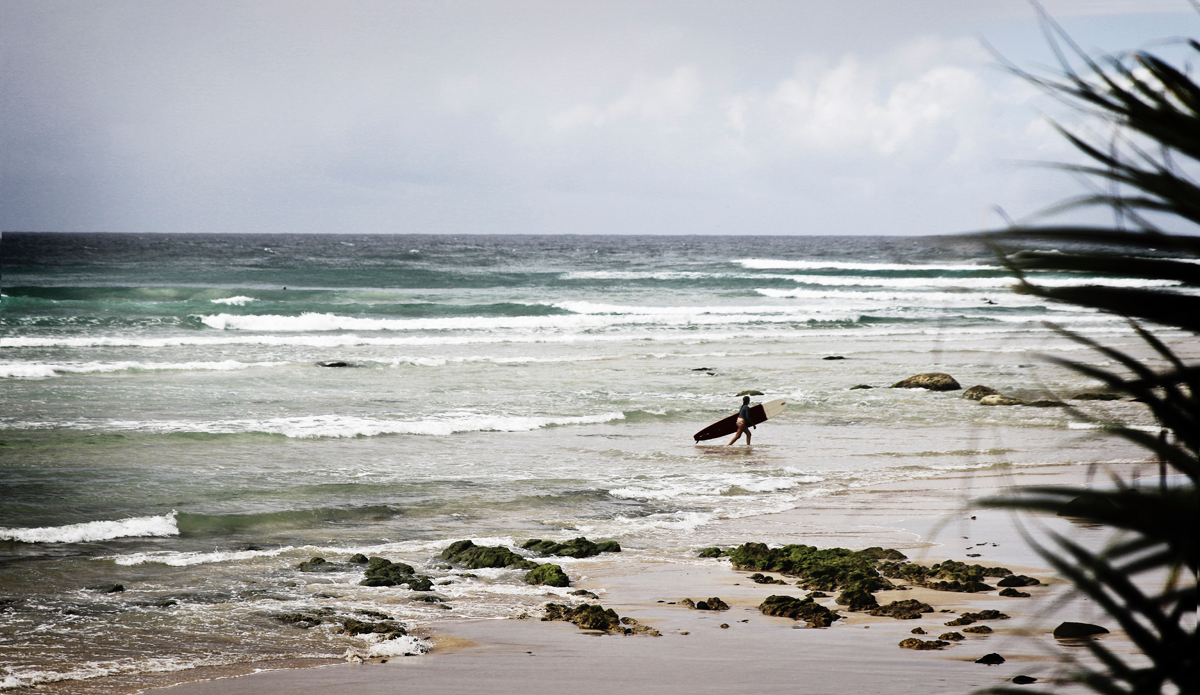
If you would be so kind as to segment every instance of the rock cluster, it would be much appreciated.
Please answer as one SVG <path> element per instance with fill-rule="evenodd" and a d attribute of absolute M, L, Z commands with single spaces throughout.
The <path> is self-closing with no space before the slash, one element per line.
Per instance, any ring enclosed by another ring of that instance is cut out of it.
<path fill-rule="evenodd" d="M 476 546 L 471 540 L 461 540 L 453 543 L 442 552 L 440 558 L 456 565 L 461 565 L 469 569 L 494 568 L 507 568 L 531 570 L 538 568 L 538 564 L 528 560 L 508 549 L 501 546 Z"/>
<path fill-rule="evenodd" d="M 912 599 L 900 601 L 895 601 L 886 605 L 871 610 L 869 614 L 873 616 L 889 616 L 903 620 L 920 618 L 923 613 L 934 612 L 934 608 L 928 604 Z"/>
<path fill-rule="evenodd" d="M 757 584 L 773 584 L 786 585 L 788 582 L 760 573 L 755 573 L 750 576 L 751 581 Z"/>
<path fill-rule="evenodd" d="M 765 599 L 758 609 L 765 615 L 791 618 L 798 621 L 805 621 L 809 627 L 820 628 L 828 627 L 842 616 L 835 612 L 815 602 L 811 597 L 803 599 L 787 596 L 773 595 Z"/>
<path fill-rule="evenodd" d="M 821 549 L 804 545 L 789 545 L 773 549 L 761 543 L 745 543 L 732 551 L 730 558 L 735 569 L 778 572 L 799 577 L 804 588 L 827 591 L 856 589 L 869 592 L 892 588 L 893 584 L 879 574 L 875 567 L 880 559 L 907 559 L 897 551 L 871 547 L 862 551 L 852 551 L 842 548 Z"/>
<path fill-rule="evenodd" d="M 915 638 L 907 638 L 901 641 L 898 645 L 902 648 L 918 650 L 932 650 L 941 649 L 949 645 L 948 642 L 940 640 L 923 640 Z"/>
<path fill-rule="evenodd" d="M 680 601 L 679 604 L 695 610 L 699 610 L 722 611 L 729 610 L 730 606 L 718 597 L 713 597 L 706 600 L 702 600 L 694 603 L 690 598 L 686 598 Z"/>
<path fill-rule="evenodd" d="M 561 543 L 550 540 L 531 539 L 522 544 L 521 548 L 545 555 L 564 556 L 576 558 L 582 558 L 591 557 L 606 552 L 621 552 L 621 546 L 615 541 L 609 541 L 598 543 L 593 542 L 583 537 L 580 537 Z"/>
<path fill-rule="evenodd" d="M 371 587 L 405 586 L 414 591 L 433 591 L 432 579 L 428 576 L 416 574 L 413 567 L 404 563 L 396 562 L 380 557 L 367 558 L 367 566 L 365 572 L 365 577 L 359 584 Z"/>
<path fill-rule="evenodd" d="M 545 614 L 542 618 L 543 621 L 564 621 L 573 623 L 582 629 L 597 630 L 618 634 L 645 634 L 653 636 L 662 636 L 659 631 L 641 624 L 633 618 L 621 617 L 611 609 L 605 609 L 597 604 L 586 604 L 574 607 L 548 602 L 545 606 Z"/>
<path fill-rule="evenodd" d="M 712 547 L 708 547 L 703 549 L 698 552 L 698 557 L 705 558 L 717 558 L 729 556 L 733 550 L 728 549 L 724 549 L 714 546 Z"/>
<path fill-rule="evenodd" d="M 337 614 L 333 609 L 325 608 L 311 612 L 278 614 L 272 617 L 286 624 L 302 629 L 308 629 L 323 624 L 333 624 L 338 626 L 333 632 L 351 636 L 370 635 L 380 635 L 384 641 L 407 635 L 408 633 L 404 625 L 386 614 L 374 611 L 356 611 L 357 617 Z M 360 617 L 374 618 L 374 621 L 360 619 Z"/>
<path fill-rule="evenodd" d="M 887 577 L 904 579 L 914 584 L 937 590 L 971 593 L 995 589 L 982 580 L 986 577 L 1007 577 L 1013 573 L 1005 567 L 984 567 L 977 564 L 972 565 L 952 560 L 948 560 L 928 567 L 913 563 L 885 563 L 880 565 L 880 572 Z"/>
<path fill-rule="evenodd" d="M 961 626 L 970 625 L 977 621 L 1007 619 L 1011 616 L 995 610 L 985 610 L 980 612 L 969 612 L 961 614 L 960 617 L 945 623 L 946 626 Z"/>

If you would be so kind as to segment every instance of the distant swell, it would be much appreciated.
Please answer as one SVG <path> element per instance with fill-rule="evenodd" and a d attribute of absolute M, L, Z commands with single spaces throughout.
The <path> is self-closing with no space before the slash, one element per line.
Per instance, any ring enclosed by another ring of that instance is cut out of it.
<path fill-rule="evenodd" d="M 160 516 L 138 517 L 114 521 L 97 521 L 53 527 L 27 528 L 0 528 L 0 539 L 28 543 L 72 543 L 101 541 L 127 537 L 162 537 L 179 535 L 175 512 Z"/>

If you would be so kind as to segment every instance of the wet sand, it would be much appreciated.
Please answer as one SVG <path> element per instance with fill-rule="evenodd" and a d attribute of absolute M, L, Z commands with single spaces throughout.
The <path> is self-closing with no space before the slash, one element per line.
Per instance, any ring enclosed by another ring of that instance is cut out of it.
<path fill-rule="evenodd" d="M 600 634 L 581 630 L 570 624 L 532 619 L 447 622 L 428 636 L 437 647 L 428 655 L 306 669 L 280 670 L 145 691 L 157 695 L 449 693 L 525 693 L 553 689 L 585 694 L 630 691 L 641 693 L 850 693 L 964 692 L 1005 684 L 1018 674 L 1039 678 L 1031 692 L 1053 683 L 1058 693 L 1074 690 L 1054 681 L 1063 647 L 1049 632 L 1066 619 L 1115 626 L 1085 600 L 1062 601 L 1070 587 L 1054 577 L 1022 537 L 1022 528 L 1037 535 L 1051 529 L 1093 546 L 1103 543 L 1109 532 L 1053 518 L 1025 516 L 1018 519 L 1005 510 L 967 508 L 970 500 L 1019 484 L 1085 484 L 1094 478 L 1086 466 L 988 470 L 859 490 L 815 500 L 788 512 L 721 522 L 729 546 L 756 539 L 858 549 L 876 545 L 899 549 L 915 561 L 929 563 L 950 559 L 1006 568 L 1041 579 L 1044 586 L 1025 588 L 1031 598 L 1004 598 L 992 593 L 971 594 L 915 589 L 878 592 L 879 603 L 916 598 L 938 610 L 911 621 L 839 611 L 846 618 L 825 629 L 812 629 L 788 619 L 764 616 L 756 606 L 771 593 L 803 597 L 809 592 L 795 586 L 755 584 L 725 561 L 663 558 L 656 561 L 613 556 L 588 568 L 588 576 L 572 585 L 598 593 L 602 605 L 660 631 L 662 636 Z M 918 652 L 897 647 L 919 625 L 929 640 L 958 629 L 944 624 L 962 612 L 998 609 L 1012 618 L 983 622 L 995 631 L 988 635 L 970 635 L 942 650 Z M 677 603 L 683 598 L 704 599 L 717 596 L 732 606 L 725 612 L 691 610 Z M 1115 628 L 1104 643 L 1122 654 L 1133 652 L 1128 640 Z M 1001 653 L 1006 662 L 992 667 L 973 662 L 987 653 Z M 1123 476 L 1137 474 L 1137 466 L 1121 466 Z M 838 610 L 832 595 L 819 601 Z"/>

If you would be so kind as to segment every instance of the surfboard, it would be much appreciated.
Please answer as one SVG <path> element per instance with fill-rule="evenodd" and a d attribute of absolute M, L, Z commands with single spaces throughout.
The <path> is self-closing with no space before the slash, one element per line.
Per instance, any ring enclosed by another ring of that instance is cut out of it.
<path fill-rule="evenodd" d="M 693 435 L 696 442 L 712 439 L 733 434 L 737 431 L 737 413 L 714 423 Z M 780 414 L 786 408 L 786 402 L 783 398 L 774 400 L 752 406 L 749 411 L 750 425 L 756 425 Z"/>

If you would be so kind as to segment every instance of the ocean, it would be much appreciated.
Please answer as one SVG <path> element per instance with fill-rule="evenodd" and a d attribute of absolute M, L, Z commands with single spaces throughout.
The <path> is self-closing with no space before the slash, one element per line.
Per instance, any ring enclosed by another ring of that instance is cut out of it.
<path fill-rule="evenodd" d="M 528 586 L 516 569 L 462 571 L 443 564 L 439 552 L 459 538 L 516 549 L 527 538 L 617 540 L 624 550 L 616 560 L 698 563 L 697 548 L 773 538 L 725 538 L 720 522 L 795 508 L 807 500 L 873 485 L 969 470 L 1140 460 L 1142 455 L 1096 429 L 1109 418 L 1148 428 L 1150 418 L 1133 402 L 1087 402 L 1088 423 L 1061 408 L 985 407 L 952 393 L 885 388 L 913 374 L 937 370 L 1023 398 L 1068 396 L 1100 386 L 1037 355 L 1047 353 L 1105 366 L 1105 358 L 1054 331 L 1048 322 L 1132 351 L 1139 342 L 1121 319 L 1012 292 L 1013 276 L 978 242 L 944 237 L 778 237 L 3 234 L 0 249 L 0 690 L 40 685 L 56 692 L 120 693 L 220 668 L 422 653 L 429 645 L 417 635 L 391 640 L 340 633 L 332 620 L 306 630 L 279 617 L 302 613 L 394 617 L 415 633 L 452 620 L 515 617 L 571 590 Z M 789 402 L 784 414 L 755 428 L 752 447 L 693 442 L 692 433 L 735 411 L 748 388 Z M 296 567 L 314 556 L 341 563 L 357 553 L 403 561 L 435 580 L 434 595 L 396 587 L 363 587 L 361 569 L 303 573 Z M 1122 283 L 1076 275 L 1040 274 L 1043 284 Z M 589 560 L 556 559 L 572 577 L 587 576 Z"/>

